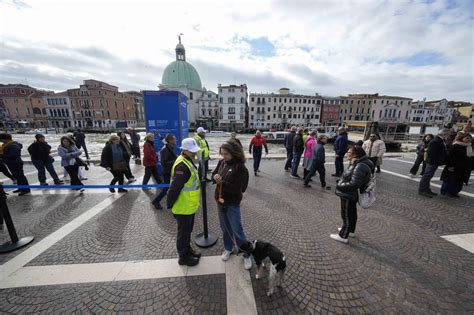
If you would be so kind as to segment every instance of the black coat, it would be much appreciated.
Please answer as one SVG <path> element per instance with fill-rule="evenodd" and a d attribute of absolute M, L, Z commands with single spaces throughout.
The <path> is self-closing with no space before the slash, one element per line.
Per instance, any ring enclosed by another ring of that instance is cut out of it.
<path fill-rule="evenodd" d="M 430 142 L 428 145 L 428 149 L 427 151 L 428 155 L 426 163 L 430 164 L 435 165 L 444 165 L 446 162 L 447 151 L 447 147 L 446 143 L 441 137 L 437 136 L 435 136 Z"/>
<path fill-rule="evenodd" d="M 471 170 L 470 159 L 466 154 L 467 150 L 465 146 L 455 143 L 449 148 L 447 157 L 446 161 L 446 165 L 441 175 L 441 180 L 446 181 L 450 183 L 461 183 L 466 182 L 469 178 Z"/>
<path fill-rule="evenodd" d="M 32 160 L 38 160 L 46 162 L 51 162 L 53 158 L 50 158 L 51 146 L 45 142 L 34 141 L 27 149 L 30 155 Z"/>
<path fill-rule="evenodd" d="M 101 161 L 100 166 L 106 168 L 112 168 L 113 164 L 113 156 L 111 143 L 107 142 L 105 147 L 103 148 L 101 156 Z M 125 162 L 127 157 L 128 156 L 121 142 L 120 144 L 124 157 Z"/>
<path fill-rule="evenodd" d="M 225 204 L 240 204 L 243 197 L 243 192 L 245 192 L 247 188 L 249 179 L 249 174 L 247 169 L 244 163 L 239 162 L 232 160 L 227 162 L 223 160 L 220 160 L 213 173 L 212 176 L 213 179 L 215 174 L 219 174 L 222 178 L 222 196 Z M 215 200 L 218 201 L 219 197 L 219 186 L 217 186 L 215 192 Z"/>
<path fill-rule="evenodd" d="M 374 165 L 367 156 L 364 156 L 355 163 L 350 165 L 347 169 L 343 174 L 341 178 L 337 184 L 335 194 L 341 198 L 346 199 L 353 201 L 358 201 L 358 190 L 363 191 L 366 187 L 370 180 L 372 173 L 374 169 Z"/>
<path fill-rule="evenodd" d="M 303 153 L 304 151 L 305 144 L 304 143 L 303 136 L 299 134 L 296 134 L 293 140 L 293 151 L 299 153 Z"/>
<path fill-rule="evenodd" d="M 172 167 L 176 159 L 177 159 L 177 155 L 175 151 L 170 145 L 166 144 L 160 151 L 160 160 L 162 167 L 162 175 L 170 175 L 171 173 Z"/>

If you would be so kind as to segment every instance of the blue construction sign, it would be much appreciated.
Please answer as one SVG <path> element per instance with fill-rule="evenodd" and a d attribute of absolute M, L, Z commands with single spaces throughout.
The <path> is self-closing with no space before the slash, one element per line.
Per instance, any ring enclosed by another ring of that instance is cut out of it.
<path fill-rule="evenodd" d="M 158 153 L 164 145 L 166 135 L 170 133 L 174 134 L 177 140 L 176 152 L 179 154 L 181 141 L 189 136 L 188 126 L 187 103 L 187 98 L 183 93 L 176 91 L 143 91 L 144 99 L 144 107 L 147 133 L 155 133 L 155 138 L 154 145 L 159 159 L 159 154 Z M 161 172 L 161 163 L 159 166 Z"/>

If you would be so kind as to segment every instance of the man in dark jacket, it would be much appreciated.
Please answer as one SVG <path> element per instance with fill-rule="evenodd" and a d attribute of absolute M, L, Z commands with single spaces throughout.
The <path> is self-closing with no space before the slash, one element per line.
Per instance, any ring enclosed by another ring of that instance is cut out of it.
<path fill-rule="evenodd" d="M 140 152 L 140 145 L 139 147 L 140 136 L 134 129 L 129 127 L 128 129 L 127 127 L 127 132 L 130 136 L 132 144 L 132 152 L 136 160 L 140 160 L 141 159 Z"/>
<path fill-rule="evenodd" d="M 87 161 L 88 160 L 90 159 L 88 153 L 88 152 L 85 141 L 85 134 L 79 129 L 78 129 L 74 132 L 73 136 L 76 143 L 77 148 L 80 149 L 82 148 L 86 156 Z"/>
<path fill-rule="evenodd" d="M 284 140 L 284 145 L 286 149 L 287 153 L 287 158 L 284 170 L 288 172 L 291 167 L 293 158 L 293 140 L 296 134 L 296 127 L 292 125 L 290 133 L 286 134 Z"/>
<path fill-rule="evenodd" d="M 335 170 L 336 168 L 335 174 L 331 174 L 333 175 L 331 176 L 340 177 L 344 171 L 343 159 L 347 151 L 348 145 L 348 136 L 346 131 L 344 127 L 340 127 L 338 130 L 339 135 L 338 136 L 334 143 L 335 161 Z"/>
<path fill-rule="evenodd" d="M 323 135 L 320 135 L 317 140 L 317 145 L 313 148 L 312 162 L 310 170 L 308 174 L 304 180 L 304 187 L 310 187 L 309 182 L 316 172 L 318 172 L 320 176 L 320 182 L 322 188 L 330 189 L 330 187 L 326 187 L 325 174 L 325 150 L 324 146 L 327 142 L 327 137 Z"/>
<path fill-rule="evenodd" d="M 0 149 L 0 157 L 7 166 L 16 180 L 18 185 L 23 185 L 28 186 L 29 184 L 27 179 L 24 174 L 23 166 L 23 162 L 21 158 L 21 150 L 23 146 L 19 143 L 12 140 L 12 136 L 9 134 L 3 133 L 5 134 L 0 134 L 0 140 L 3 144 Z M 12 191 L 15 193 L 19 193 L 19 197 L 30 193 L 30 188 L 22 188 Z"/>
<path fill-rule="evenodd" d="M 164 180 L 164 184 L 168 184 L 170 183 L 172 167 L 177 158 L 176 149 L 176 137 L 172 134 L 168 134 L 165 139 L 166 145 L 161 148 L 160 153 L 160 160 L 162 168 L 162 175 Z M 155 198 L 152 202 L 153 206 L 157 209 L 163 209 L 160 203 L 161 201 L 166 195 L 168 191 L 168 187 L 164 187 L 161 191 Z"/>
<path fill-rule="evenodd" d="M 426 197 L 431 198 L 438 195 L 430 190 L 430 182 L 435 173 L 439 166 L 444 165 L 446 161 L 447 151 L 447 144 L 446 142 L 449 137 L 451 133 L 449 129 L 444 128 L 439 131 L 439 133 L 428 145 L 426 165 L 425 171 L 420 181 L 419 188 L 419 194 Z"/>
<path fill-rule="evenodd" d="M 35 137 L 36 141 L 31 144 L 28 148 L 29 153 L 33 164 L 38 171 L 38 178 L 41 185 L 48 185 L 46 181 L 46 174 L 45 169 L 47 170 L 53 179 L 55 184 L 58 185 L 63 184 L 63 180 L 62 182 L 55 171 L 53 163 L 54 161 L 53 157 L 50 154 L 51 150 L 51 146 L 45 141 L 45 136 L 41 134 L 37 134 Z"/>
<path fill-rule="evenodd" d="M 303 134 L 303 129 L 300 128 L 295 136 L 293 140 L 293 152 L 292 169 L 290 177 L 295 178 L 300 178 L 300 177 L 297 173 L 298 168 L 300 163 L 301 157 L 304 151 L 305 143 L 304 145 Z"/>

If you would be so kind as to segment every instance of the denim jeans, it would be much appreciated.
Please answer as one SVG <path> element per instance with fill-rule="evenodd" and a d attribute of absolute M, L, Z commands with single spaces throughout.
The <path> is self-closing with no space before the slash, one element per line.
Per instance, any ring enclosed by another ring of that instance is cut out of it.
<path fill-rule="evenodd" d="M 424 192 L 430 191 L 430 182 L 436 171 L 439 165 L 435 164 L 426 163 L 426 168 L 424 173 L 420 181 L 419 187 L 419 191 Z"/>
<path fill-rule="evenodd" d="M 262 155 L 262 148 L 260 147 L 254 147 L 253 149 L 253 153 L 254 165 L 253 163 L 254 172 L 257 172 L 259 169 L 260 164 Z"/>
<path fill-rule="evenodd" d="M 45 168 L 49 173 L 55 182 L 53 183 L 57 183 L 60 181 L 52 163 L 48 161 L 38 160 L 32 160 L 32 162 L 37 169 L 38 171 L 38 178 L 41 184 L 42 183 L 46 183 L 46 177 Z"/>
<path fill-rule="evenodd" d="M 240 205 L 232 204 L 234 205 L 224 204 L 225 205 L 218 204 L 218 208 L 219 220 L 221 228 L 223 234 L 224 246 L 225 250 L 232 251 L 234 246 L 235 245 L 239 247 L 247 240 L 242 227 Z M 249 255 L 244 254 L 243 257 L 249 257 Z"/>
<path fill-rule="evenodd" d="M 297 176 L 297 173 L 298 169 L 301 159 L 302 153 L 293 151 L 292 171 L 291 173 L 293 176 Z"/>

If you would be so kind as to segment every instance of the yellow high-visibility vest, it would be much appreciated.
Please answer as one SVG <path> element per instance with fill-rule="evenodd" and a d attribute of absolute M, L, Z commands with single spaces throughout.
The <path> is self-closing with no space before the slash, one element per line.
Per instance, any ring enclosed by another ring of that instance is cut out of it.
<path fill-rule="evenodd" d="M 195 138 L 196 141 L 200 148 L 200 149 L 197 154 L 198 155 L 198 159 L 200 160 L 202 159 L 203 151 L 204 153 L 204 160 L 210 159 L 209 158 L 209 149 L 205 140 L 198 135 L 196 135 Z"/>
<path fill-rule="evenodd" d="M 172 213 L 175 214 L 186 215 L 190 215 L 196 213 L 199 208 L 200 204 L 200 184 L 198 171 L 189 160 L 188 160 L 182 155 L 178 156 L 178 157 L 173 165 L 171 175 L 171 185 L 174 177 L 175 168 L 178 164 L 183 163 L 187 166 L 191 174 L 189 180 L 187 181 L 179 194 L 178 198 L 172 207 Z"/>

